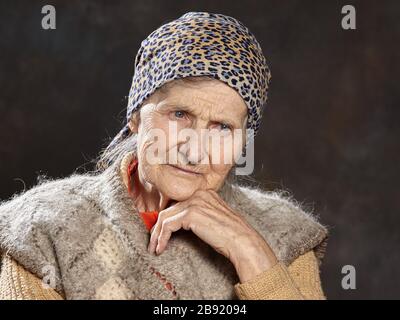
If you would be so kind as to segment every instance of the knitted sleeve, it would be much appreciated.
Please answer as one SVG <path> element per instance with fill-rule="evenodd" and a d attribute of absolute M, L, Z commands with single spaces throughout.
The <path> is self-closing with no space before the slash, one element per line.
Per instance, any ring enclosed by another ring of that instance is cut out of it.
<path fill-rule="evenodd" d="M 9 256 L 0 253 L 0 300 L 64 300 L 55 290 L 45 287 L 40 279 L 25 269 Z"/>
<path fill-rule="evenodd" d="M 322 290 L 319 273 L 319 266 L 318 261 L 312 249 L 298 258 L 290 265 L 287 268 L 283 263 L 279 263 L 270 269 L 258 275 L 254 278 L 243 283 L 237 283 L 234 287 L 236 293 L 239 299 L 244 300 L 322 300 L 326 299 Z"/>

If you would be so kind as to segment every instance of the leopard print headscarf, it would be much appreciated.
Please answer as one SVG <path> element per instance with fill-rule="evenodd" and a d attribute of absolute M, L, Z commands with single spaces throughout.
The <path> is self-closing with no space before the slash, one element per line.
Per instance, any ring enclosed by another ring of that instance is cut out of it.
<path fill-rule="evenodd" d="M 247 128 L 254 129 L 254 136 L 260 127 L 262 106 L 267 102 L 267 95 L 271 74 L 260 46 L 253 34 L 239 21 L 226 15 L 203 12 L 189 12 L 177 19 L 163 25 L 153 32 L 143 41 L 135 59 L 135 71 L 130 91 L 127 112 L 127 122 L 128 123 L 133 113 L 141 107 L 142 102 L 150 96 L 157 89 L 166 83 L 175 79 L 193 76 L 209 76 L 222 81 L 236 90 L 244 100 L 248 108 L 248 119 Z M 130 130 L 127 123 L 108 147 L 109 148 L 129 135 Z"/>

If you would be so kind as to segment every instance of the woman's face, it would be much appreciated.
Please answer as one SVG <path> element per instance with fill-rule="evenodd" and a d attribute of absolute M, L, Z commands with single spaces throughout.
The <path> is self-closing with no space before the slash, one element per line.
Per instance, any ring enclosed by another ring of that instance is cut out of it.
<path fill-rule="evenodd" d="M 139 163 L 138 172 L 141 183 L 148 190 L 154 188 L 169 198 L 178 201 L 186 200 L 198 189 L 212 189 L 216 191 L 221 187 L 228 173 L 241 153 L 245 142 L 245 132 L 247 120 L 247 108 L 243 100 L 236 91 L 221 81 L 197 79 L 192 81 L 173 81 L 154 93 L 144 104 L 139 113 L 131 119 L 130 127 L 133 132 L 137 132 L 137 154 Z"/>

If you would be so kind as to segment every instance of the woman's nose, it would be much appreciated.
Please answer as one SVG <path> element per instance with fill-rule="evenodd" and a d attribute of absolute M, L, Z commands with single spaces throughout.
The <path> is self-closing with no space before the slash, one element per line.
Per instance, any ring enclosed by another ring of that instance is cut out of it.
<path fill-rule="evenodd" d="M 206 147 L 207 139 L 205 133 L 200 131 L 200 130 L 196 130 L 188 139 L 179 146 L 179 151 L 185 158 L 186 162 L 193 165 L 202 163 L 206 160 L 207 154 L 207 145 Z"/>

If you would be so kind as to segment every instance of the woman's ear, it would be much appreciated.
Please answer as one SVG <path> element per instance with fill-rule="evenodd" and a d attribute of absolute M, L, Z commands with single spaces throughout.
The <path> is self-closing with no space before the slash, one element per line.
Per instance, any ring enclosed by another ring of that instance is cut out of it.
<path fill-rule="evenodd" d="M 131 132 L 134 133 L 138 133 L 139 119 L 139 110 L 132 115 L 132 116 L 128 124 L 129 127 Z"/>

